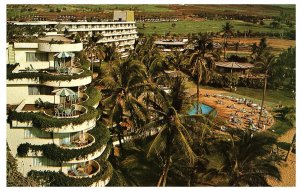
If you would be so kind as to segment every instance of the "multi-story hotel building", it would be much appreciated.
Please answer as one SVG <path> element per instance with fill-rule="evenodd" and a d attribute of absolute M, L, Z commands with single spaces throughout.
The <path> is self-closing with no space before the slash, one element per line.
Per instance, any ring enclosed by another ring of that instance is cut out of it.
<path fill-rule="evenodd" d="M 97 43 L 102 43 L 108 45 L 115 43 L 122 54 L 122 56 L 127 56 L 127 50 L 133 49 L 135 41 L 138 37 L 135 23 L 134 18 L 134 11 L 114 11 L 114 15 L 113 22 L 89 22 L 85 21 L 77 22 L 70 22 L 40 21 L 16 22 L 13 21 L 9 22 L 15 25 L 20 26 L 25 25 L 40 26 L 44 28 L 45 32 L 50 31 L 55 31 L 58 33 L 63 33 L 66 31 L 71 34 L 76 34 L 80 32 L 82 36 L 95 35 L 100 35 L 100 39 Z"/>
<path fill-rule="evenodd" d="M 82 51 L 83 43 L 72 43 L 60 36 L 60 40 L 64 40 L 64 44 L 56 44 L 52 42 L 22 43 L 7 44 L 7 99 L 8 112 L 7 133 L 7 143 L 13 156 L 17 159 L 19 171 L 25 176 L 35 176 L 44 177 L 45 182 L 41 185 L 84 186 L 105 186 L 112 177 L 112 167 L 106 160 L 110 152 L 109 137 L 109 131 L 105 126 L 97 122 L 99 116 L 97 108 L 100 99 L 99 92 L 93 87 L 88 86 L 92 81 L 92 75 L 90 70 L 77 62 L 76 53 Z M 46 181 L 48 176 L 52 176 L 52 184 Z"/>

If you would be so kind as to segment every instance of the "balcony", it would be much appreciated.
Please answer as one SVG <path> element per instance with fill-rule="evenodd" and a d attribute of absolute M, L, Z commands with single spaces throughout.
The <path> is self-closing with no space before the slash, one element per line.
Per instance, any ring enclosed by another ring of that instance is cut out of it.
<path fill-rule="evenodd" d="M 18 106 L 18 110 L 11 112 L 10 117 L 12 121 L 12 126 L 17 128 L 18 127 L 36 127 L 48 132 L 59 133 L 68 133 L 84 131 L 96 126 L 96 120 L 98 116 L 98 111 L 89 105 L 85 107 L 80 105 L 76 105 L 74 110 L 77 112 L 72 114 L 73 116 L 62 114 L 61 116 L 55 115 L 55 111 L 54 111 L 53 107 L 47 108 L 49 109 L 37 108 L 32 104 L 25 104 L 22 101 L 22 105 Z M 68 120 L 61 120 L 66 119 Z"/>
<path fill-rule="evenodd" d="M 73 168 L 69 170 L 67 174 L 66 175 L 70 177 L 77 178 L 90 178 L 94 176 L 98 173 L 100 172 L 100 166 L 98 162 L 94 160 L 90 160 L 92 161 L 89 161 L 84 164 L 83 165 L 79 164 Z"/>
<path fill-rule="evenodd" d="M 37 70 L 34 72 L 24 72 L 8 73 L 7 76 L 7 84 L 41 84 L 54 87 L 76 87 L 86 85 L 92 82 L 92 75 L 91 71 L 85 70 L 83 70 L 79 68 L 72 68 L 70 69 L 66 69 L 65 71 L 43 70 Z"/>
<path fill-rule="evenodd" d="M 70 76 L 75 75 L 79 75 L 83 73 L 84 71 L 83 69 L 70 67 L 67 67 L 63 68 L 59 69 L 61 70 L 56 69 L 58 70 L 53 70 L 47 71 L 45 72 L 51 75 L 68 75 Z"/>
<path fill-rule="evenodd" d="M 82 115 L 87 113 L 87 109 L 84 106 L 76 104 L 72 104 L 74 105 L 65 106 L 59 105 L 54 106 L 54 108 L 46 109 L 44 109 L 44 114 L 50 117 L 55 118 L 77 118 L 81 116 Z"/>
<path fill-rule="evenodd" d="M 65 149 L 80 149 L 91 146 L 94 142 L 95 144 L 95 137 L 88 133 L 83 133 L 85 134 L 80 134 L 75 137 L 70 143 L 58 145 L 62 148 Z"/>

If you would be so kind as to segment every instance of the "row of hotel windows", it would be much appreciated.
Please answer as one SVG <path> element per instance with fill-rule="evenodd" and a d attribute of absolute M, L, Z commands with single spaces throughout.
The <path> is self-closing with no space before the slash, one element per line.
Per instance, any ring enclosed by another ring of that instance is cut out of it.
<path fill-rule="evenodd" d="M 124 28 L 135 27 L 135 25 L 133 24 L 127 24 L 119 25 L 105 24 L 107 25 L 103 24 L 99 25 L 100 24 L 91 24 L 93 25 L 89 24 L 91 25 L 85 24 L 87 25 L 68 25 L 64 26 L 67 28 L 76 29 L 83 29 L 87 28 L 85 29 L 98 28 Z"/>
<path fill-rule="evenodd" d="M 45 61 L 49 61 L 48 54 L 48 53 L 31 52 L 26 52 L 26 62 L 32 62 Z"/>
<path fill-rule="evenodd" d="M 58 163 L 57 162 L 47 158 L 43 157 L 35 157 L 37 158 L 33 158 L 33 166 L 37 167 L 38 166 L 57 166 L 60 164 Z"/>
<path fill-rule="evenodd" d="M 28 129 L 24 129 L 24 138 L 51 138 L 52 136 L 53 135 L 49 132 L 46 132 L 38 129 L 32 128 Z"/>
<path fill-rule="evenodd" d="M 28 88 L 28 95 L 51 95 L 52 91 L 54 90 L 53 87 L 43 86 L 33 85 L 29 85 Z"/>
<path fill-rule="evenodd" d="M 35 167 L 44 166 L 57 166 L 61 165 L 57 162 L 47 158 L 43 157 L 35 157 L 34 159 L 33 157 L 33 161 L 32 165 Z M 70 169 L 77 169 L 75 168 L 79 165 L 84 166 L 85 162 L 80 162 L 82 163 L 68 164 L 67 168 Z"/>

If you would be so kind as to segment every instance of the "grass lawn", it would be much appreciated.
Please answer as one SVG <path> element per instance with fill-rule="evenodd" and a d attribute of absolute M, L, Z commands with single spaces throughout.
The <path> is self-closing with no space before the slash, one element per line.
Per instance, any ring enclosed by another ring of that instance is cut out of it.
<path fill-rule="evenodd" d="M 238 20 L 215 20 L 197 21 L 181 20 L 183 21 L 171 22 L 163 22 L 145 23 L 145 29 L 142 29 L 142 23 L 137 23 L 138 31 L 147 35 L 156 33 L 157 34 L 164 34 L 170 32 L 172 33 L 170 34 L 183 34 L 203 32 L 217 32 L 221 31 L 223 24 L 224 26 L 226 22 L 231 22 L 231 23 L 234 27 L 235 31 L 239 30 L 240 32 L 251 30 L 257 32 L 279 32 L 292 30 L 284 25 L 282 29 L 273 29 L 269 27 L 267 26 L 269 25 L 260 25 L 242 21 Z M 171 27 L 174 22 L 176 25 L 175 27 Z"/>
<path fill-rule="evenodd" d="M 268 107 L 273 107 L 277 105 L 281 102 L 284 106 L 288 106 L 295 105 L 295 101 L 293 98 L 292 92 L 291 91 L 281 90 L 267 90 L 266 93 L 266 97 L 265 101 Z M 228 91 L 225 94 L 234 96 L 239 97 L 243 96 L 249 99 L 251 99 L 255 101 L 253 102 L 260 103 L 261 103 L 262 93 L 263 95 L 263 91 L 262 89 L 258 89 L 242 87 L 237 87 L 237 92 L 235 93 Z"/>

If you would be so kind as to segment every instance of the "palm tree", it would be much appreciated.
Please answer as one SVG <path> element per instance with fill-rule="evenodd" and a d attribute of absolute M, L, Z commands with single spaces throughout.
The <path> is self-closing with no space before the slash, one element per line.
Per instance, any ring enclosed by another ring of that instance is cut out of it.
<path fill-rule="evenodd" d="M 259 44 L 258 46 L 255 42 L 252 46 L 252 52 L 253 60 L 255 61 L 259 59 L 266 51 L 270 50 L 270 47 L 268 45 L 267 40 L 265 37 L 261 39 L 259 43 Z"/>
<path fill-rule="evenodd" d="M 233 35 L 233 30 L 234 26 L 229 22 L 226 22 L 225 25 L 222 26 L 222 31 L 220 31 L 225 33 L 223 34 L 224 40 L 224 61 L 226 57 L 227 38 Z"/>
<path fill-rule="evenodd" d="M 240 44 L 241 43 L 237 42 L 233 45 L 235 46 L 236 55 L 237 57 L 237 54 Z"/>
<path fill-rule="evenodd" d="M 263 132 L 254 134 L 250 132 L 245 132 L 244 135 L 240 136 L 236 138 L 231 135 L 231 140 L 229 141 L 222 140 L 215 145 L 218 152 L 222 158 L 220 167 L 217 169 L 210 169 L 204 174 L 204 179 L 210 180 L 214 177 L 220 178 L 225 182 L 226 186 L 269 186 L 266 180 L 267 177 L 271 177 L 280 180 L 281 176 L 279 170 L 275 165 L 270 152 L 272 149 L 272 145 L 276 143 L 276 138 L 270 134 Z"/>
<path fill-rule="evenodd" d="M 261 118 L 264 105 L 265 98 L 267 86 L 267 82 L 268 74 L 269 70 L 277 63 L 277 57 L 267 52 L 266 52 L 260 57 L 259 57 L 257 62 L 256 63 L 257 68 L 264 72 L 264 84 L 263 95 L 262 100 L 260 113 L 258 123 L 258 127 L 260 127 Z"/>
<path fill-rule="evenodd" d="M 166 184 L 169 170 L 173 163 L 174 155 L 177 151 L 183 153 L 188 160 L 188 162 L 191 166 L 194 162 L 195 155 L 193 151 L 190 146 L 192 140 L 188 131 L 186 128 L 185 123 L 188 119 L 195 118 L 204 119 L 204 117 L 199 115 L 195 116 L 184 115 L 179 113 L 184 111 L 188 100 L 185 93 L 184 88 L 184 82 L 182 77 L 177 76 L 177 77 L 170 79 L 170 86 L 171 92 L 168 94 L 163 91 L 158 89 L 156 92 L 156 102 L 150 100 L 152 104 L 153 109 L 149 109 L 153 113 L 159 116 L 143 127 L 141 130 L 158 129 L 159 131 L 151 144 L 149 149 L 148 156 L 152 156 L 154 154 L 161 156 L 162 158 L 163 167 L 162 172 L 158 181 L 157 186 L 165 186 Z"/>
<path fill-rule="evenodd" d="M 97 59 L 102 60 L 104 58 L 105 54 L 102 49 L 97 43 L 99 37 L 95 36 L 93 36 L 88 39 L 88 43 L 84 49 L 85 50 L 83 50 L 86 56 L 86 57 L 90 58 L 91 68 L 92 73 L 93 71 L 93 63 L 95 58 L 99 58 Z"/>
<path fill-rule="evenodd" d="M 199 87 L 202 80 L 208 81 L 209 79 L 209 71 L 206 67 L 207 63 L 212 63 L 212 61 L 211 57 L 206 57 L 207 46 L 213 41 L 211 39 L 206 32 L 206 34 L 201 34 L 201 33 L 194 37 L 195 47 L 195 52 L 194 52 L 190 55 L 189 56 L 190 58 L 188 62 L 190 66 L 192 76 L 196 76 L 197 82 L 196 80 L 197 90 L 197 102 L 201 101 L 200 100 L 199 95 L 200 91 L 200 87 Z M 199 112 L 199 104 L 197 104 L 197 111 L 197 115 Z"/>
<path fill-rule="evenodd" d="M 137 127 L 142 126 L 144 121 L 146 121 L 146 114 L 147 112 L 145 107 L 141 100 L 137 99 L 143 91 L 145 85 L 144 82 L 145 71 L 144 67 L 137 62 L 130 59 L 124 61 L 119 63 L 115 63 L 111 68 L 108 74 L 99 82 L 104 85 L 106 89 L 104 90 L 107 96 L 103 101 L 104 105 L 112 112 L 109 115 L 109 120 L 112 125 L 116 124 L 120 146 L 122 147 L 121 139 L 122 131 L 121 127 L 118 125 L 124 120 L 122 119 L 126 117 L 133 123 L 133 127 Z"/>
<path fill-rule="evenodd" d="M 284 116 L 290 123 L 293 126 L 291 127 L 295 127 L 296 118 L 295 111 L 296 113 L 295 107 L 291 107 L 293 108 L 289 108 L 289 112 Z M 289 155 L 293 148 L 296 141 L 296 134 L 294 134 L 292 141 L 290 145 L 290 147 L 287 154 L 285 158 L 285 161 L 287 161 Z"/>
<path fill-rule="evenodd" d="M 120 53 L 118 51 L 117 47 L 115 43 L 111 44 L 113 45 L 106 45 L 104 48 L 105 55 L 105 59 L 104 60 L 108 62 L 110 68 L 112 67 L 112 63 L 115 61 L 119 61 L 121 57 Z"/>

